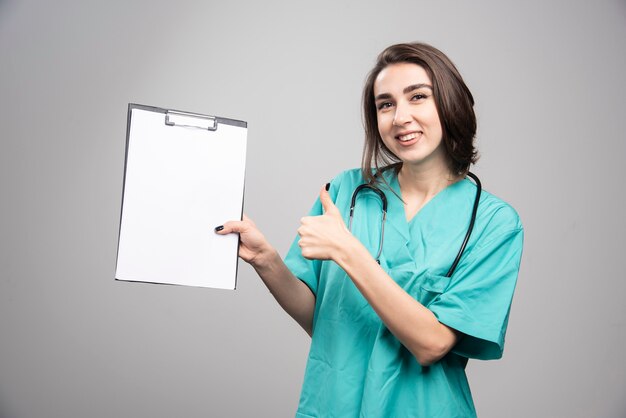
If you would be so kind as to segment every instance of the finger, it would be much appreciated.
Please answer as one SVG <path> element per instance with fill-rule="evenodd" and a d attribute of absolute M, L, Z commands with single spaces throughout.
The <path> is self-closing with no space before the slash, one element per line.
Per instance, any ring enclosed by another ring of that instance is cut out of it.
<path fill-rule="evenodd" d="M 215 228 L 215 232 L 220 235 L 224 235 L 232 233 L 238 233 L 245 232 L 248 226 L 246 221 L 230 221 L 216 227 Z"/>
<path fill-rule="evenodd" d="M 320 193 L 320 200 L 324 210 L 324 213 L 338 213 L 338 210 L 329 194 L 326 188 L 330 185 L 328 184 L 323 188 L 322 189 Z"/>

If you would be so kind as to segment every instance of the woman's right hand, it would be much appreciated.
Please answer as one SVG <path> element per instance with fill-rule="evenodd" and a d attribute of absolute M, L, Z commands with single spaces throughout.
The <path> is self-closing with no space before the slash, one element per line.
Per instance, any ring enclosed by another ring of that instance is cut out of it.
<path fill-rule="evenodd" d="M 268 262 L 274 251 L 273 247 L 269 243 L 264 236 L 256 226 L 253 221 L 244 214 L 242 221 L 230 221 L 214 229 L 218 235 L 226 235 L 232 233 L 238 233 L 240 237 L 239 252 L 239 257 L 250 264 L 254 267 L 259 267 Z"/>
<path fill-rule="evenodd" d="M 240 236 L 239 257 L 251 265 L 259 275 L 271 293 L 285 311 L 310 335 L 312 334 L 312 325 L 315 306 L 315 296 L 304 282 L 295 277 L 285 264 L 278 253 L 269 243 L 253 222 L 244 213 L 242 221 L 230 221 L 215 229 L 217 234 L 224 235 L 237 232 Z"/>

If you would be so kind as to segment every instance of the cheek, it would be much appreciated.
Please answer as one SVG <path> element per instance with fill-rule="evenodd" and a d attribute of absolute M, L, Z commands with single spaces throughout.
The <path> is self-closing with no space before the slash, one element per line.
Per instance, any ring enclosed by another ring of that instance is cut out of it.
<path fill-rule="evenodd" d="M 392 125 L 393 119 L 388 113 L 378 113 L 377 118 L 378 131 L 380 135 L 384 138 L 386 133 L 389 131 Z"/>
<path fill-rule="evenodd" d="M 438 112 L 434 104 L 428 113 L 428 117 L 429 123 L 433 128 L 441 131 L 441 123 L 439 117 Z"/>
<path fill-rule="evenodd" d="M 393 149 L 395 140 L 390 138 L 388 135 L 382 135 L 381 133 L 381 137 L 382 141 L 380 141 L 382 148 L 389 152 L 393 152 L 390 150 Z"/>
<path fill-rule="evenodd" d="M 382 117 L 381 119 L 380 113 L 377 117 L 377 129 L 379 134 L 383 139 L 385 135 L 384 134 L 385 130 L 384 125 L 384 121 Z"/>
<path fill-rule="evenodd" d="M 432 135 L 438 135 L 442 133 L 442 128 L 441 123 L 438 116 L 438 113 L 435 111 L 423 114 L 420 122 L 425 129 Z"/>
<path fill-rule="evenodd" d="M 442 127 L 439 119 L 437 114 L 435 113 L 431 119 L 430 122 L 431 127 L 431 131 L 436 132 L 440 134 L 442 133 Z"/>

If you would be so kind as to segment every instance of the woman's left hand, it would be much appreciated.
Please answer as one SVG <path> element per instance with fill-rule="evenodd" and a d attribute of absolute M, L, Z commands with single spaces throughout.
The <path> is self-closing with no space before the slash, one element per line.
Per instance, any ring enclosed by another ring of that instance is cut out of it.
<path fill-rule="evenodd" d="M 336 261 L 338 256 L 343 249 L 347 248 L 347 244 L 353 237 L 346 226 L 338 209 L 334 204 L 325 186 L 321 191 L 320 196 L 320 200 L 324 210 L 324 214 L 319 216 L 309 216 L 301 219 L 301 225 L 297 232 L 300 236 L 299 245 L 302 251 L 302 255 L 307 259 L 334 260 Z"/>

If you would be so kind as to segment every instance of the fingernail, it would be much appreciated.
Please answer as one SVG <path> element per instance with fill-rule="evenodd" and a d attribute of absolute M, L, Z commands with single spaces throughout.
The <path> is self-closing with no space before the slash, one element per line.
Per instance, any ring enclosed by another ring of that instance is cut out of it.
<path fill-rule="evenodd" d="M 329 191 L 330 185 L 330 183 L 327 183 L 325 187 L 325 190 L 328 191 Z"/>
<path fill-rule="evenodd" d="M 215 227 L 215 230 L 216 232 L 221 231 L 225 228 L 223 227 L 225 226 L 222 225 Z"/>

